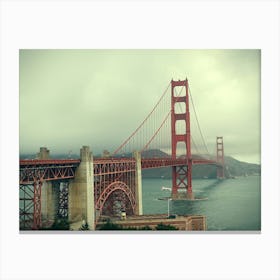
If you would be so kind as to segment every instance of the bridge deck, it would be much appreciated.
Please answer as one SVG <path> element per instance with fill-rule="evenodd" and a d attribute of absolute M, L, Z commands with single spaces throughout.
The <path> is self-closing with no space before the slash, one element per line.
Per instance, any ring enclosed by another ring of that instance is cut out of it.
<path fill-rule="evenodd" d="M 80 163 L 80 159 L 50 159 L 46 160 L 20 160 L 20 184 L 28 184 L 38 180 L 53 180 L 74 178 L 76 169 Z M 93 161 L 95 175 L 104 175 L 122 173 L 135 171 L 136 166 L 136 162 L 134 158 L 95 158 Z M 148 169 L 164 167 L 178 166 L 187 165 L 187 160 L 184 158 L 171 159 L 173 158 L 142 158 L 141 163 L 142 169 Z M 219 165 L 216 161 L 201 159 L 193 159 L 193 165 Z"/>

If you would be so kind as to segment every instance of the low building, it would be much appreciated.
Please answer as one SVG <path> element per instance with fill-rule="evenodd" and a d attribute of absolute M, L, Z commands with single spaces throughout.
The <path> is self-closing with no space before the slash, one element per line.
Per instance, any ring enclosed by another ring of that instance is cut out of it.
<path fill-rule="evenodd" d="M 123 228 L 142 228 L 146 226 L 151 227 L 149 228 L 155 229 L 160 224 L 172 226 L 179 230 L 184 231 L 203 231 L 207 230 L 206 217 L 202 215 L 191 215 L 187 216 L 171 215 L 168 217 L 164 215 L 149 215 L 131 216 L 127 216 L 126 219 L 111 219 L 110 221 L 115 224 L 119 225 Z M 106 218 L 103 218 L 103 220 L 97 223 L 96 227 L 97 231 L 102 225 L 106 224 Z"/>

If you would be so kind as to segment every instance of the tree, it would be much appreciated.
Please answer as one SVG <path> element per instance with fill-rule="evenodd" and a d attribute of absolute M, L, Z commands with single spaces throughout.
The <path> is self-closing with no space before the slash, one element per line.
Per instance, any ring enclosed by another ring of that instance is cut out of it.
<path fill-rule="evenodd" d="M 161 223 L 156 226 L 156 230 L 177 230 L 179 229 L 171 225 L 168 225 Z"/>
<path fill-rule="evenodd" d="M 133 227 L 124 227 L 120 225 L 112 223 L 110 220 L 107 220 L 107 222 L 99 227 L 99 230 L 152 230 L 152 228 L 151 227 L 147 225 L 139 228 Z M 166 225 L 161 223 L 156 226 L 155 230 L 179 230 L 175 227 L 170 225 Z"/>

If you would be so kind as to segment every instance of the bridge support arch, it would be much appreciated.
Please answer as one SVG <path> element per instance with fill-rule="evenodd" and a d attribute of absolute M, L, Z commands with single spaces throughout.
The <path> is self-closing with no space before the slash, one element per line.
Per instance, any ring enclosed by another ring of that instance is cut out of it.
<path fill-rule="evenodd" d="M 124 209 L 129 215 L 135 214 L 137 204 L 134 196 L 131 190 L 124 182 L 120 181 L 114 181 L 106 187 L 99 197 L 96 203 L 96 209 L 100 216 L 101 215 L 103 214 L 105 205 L 108 201 L 112 194 L 116 192 L 119 192 L 118 197 L 120 203 L 121 203 L 120 207 Z M 113 204 L 114 200 L 110 201 L 108 206 L 112 207 L 114 206 Z M 125 196 L 125 200 L 124 197 L 120 197 L 120 193 L 124 195 Z"/>

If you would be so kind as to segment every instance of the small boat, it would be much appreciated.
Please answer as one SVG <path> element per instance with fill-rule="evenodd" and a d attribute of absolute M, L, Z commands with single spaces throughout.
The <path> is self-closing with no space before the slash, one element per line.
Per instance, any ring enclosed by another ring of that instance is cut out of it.
<path fill-rule="evenodd" d="M 162 192 L 164 190 L 171 191 L 171 188 L 162 186 L 161 188 Z"/>

